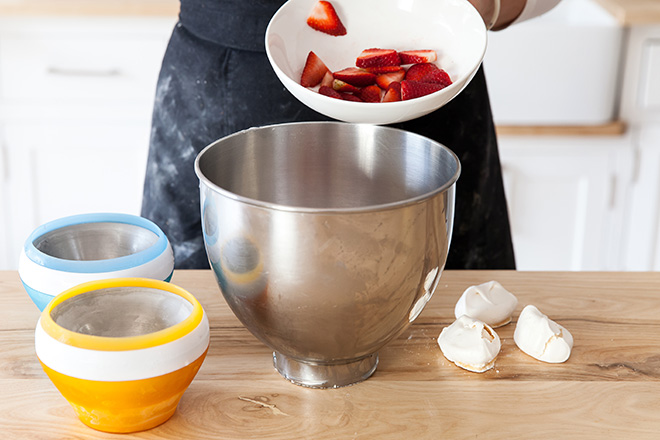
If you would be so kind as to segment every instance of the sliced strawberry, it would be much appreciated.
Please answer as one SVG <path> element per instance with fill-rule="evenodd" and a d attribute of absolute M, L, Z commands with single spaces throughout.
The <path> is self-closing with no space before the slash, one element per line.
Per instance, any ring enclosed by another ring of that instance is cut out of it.
<path fill-rule="evenodd" d="M 334 79 L 334 77 L 330 71 L 328 70 L 325 74 L 320 84 L 321 86 L 325 86 L 332 87 Z"/>
<path fill-rule="evenodd" d="M 398 65 L 394 66 L 389 66 L 373 67 L 363 69 L 371 73 L 378 75 L 386 73 L 390 73 L 399 71 L 402 67 Z"/>
<path fill-rule="evenodd" d="M 339 99 L 343 99 L 340 93 L 336 91 L 331 87 L 325 86 L 321 86 L 318 92 L 323 95 L 333 98 Z"/>
<path fill-rule="evenodd" d="M 383 98 L 382 102 L 392 102 L 401 101 L 401 83 L 394 81 L 388 87 Z"/>
<path fill-rule="evenodd" d="M 363 50 L 356 60 L 356 67 L 365 68 L 389 66 L 396 66 L 400 65 L 400 59 L 397 51 L 390 49 L 371 48 L 369 49 Z"/>
<path fill-rule="evenodd" d="M 365 102 L 381 102 L 381 89 L 376 85 L 371 85 L 361 89 L 357 94 L 360 99 Z"/>
<path fill-rule="evenodd" d="M 307 24 L 315 30 L 336 36 L 346 35 L 347 31 L 340 19 L 333 5 L 327 1 L 318 1 L 311 12 L 307 19 Z"/>
<path fill-rule="evenodd" d="M 431 63 L 437 60 L 437 53 L 433 50 L 412 50 L 410 51 L 402 51 L 398 53 L 402 64 L 429 63 Z"/>
<path fill-rule="evenodd" d="M 314 87 L 321 83 L 325 75 L 329 70 L 320 58 L 312 51 L 310 51 L 307 57 L 305 65 L 302 72 L 300 84 L 305 87 Z"/>
<path fill-rule="evenodd" d="M 376 76 L 376 84 L 384 90 L 386 90 L 390 84 L 394 81 L 399 82 L 403 80 L 406 74 L 406 72 L 403 68 L 399 68 L 399 70 L 394 72 L 386 73 L 381 74 Z"/>
<path fill-rule="evenodd" d="M 412 99 L 427 95 L 433 93 L 442 89 L 446 87 L 441 84 L 427 83 L 415 81 L 403 80 L 401 83 L 401 98 L 403 101 Z"/>
<path fill-rule="evenodd" d="M 354 93 L 359 91 L 360 89 L 359 88 L 340 80 L 336 79 L 334 79 L 332 83 L 332 88 L 337 91 L 342 92 L 349 92 Z"/>
<path fill-rule="evenodd" d="M 369 85 L 374 84 L 376 79 L 376 75 L 372 73 L 354 67 L 350 67 L 333 73 L 335 79 L 338 79 L 354 86 L 359 87 L 363 87 Z"/>
<path fill-rule="evenodd" d="M 354 94 L 342 92 L 344 93 L 340 93 L 342 99 L 347 101 L 362 102 L 364 101 Z"/>
<path fill-rule="evenodd" d="M 441 84 L 445 86 L 452 84 L 452 82 L 448 74 L 442 69 L 431 63 L 421 63 L 412 65 L 407 71 L 405 77 L 406 80 Z"/>

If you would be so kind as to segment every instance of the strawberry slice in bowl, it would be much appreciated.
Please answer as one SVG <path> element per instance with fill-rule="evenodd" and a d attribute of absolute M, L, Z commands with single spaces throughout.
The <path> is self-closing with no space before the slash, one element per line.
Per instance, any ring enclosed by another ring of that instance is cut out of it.
<path fill-rule="evenodd" d="M 401 100 L 405 101 L 422 97 L 436 92 L 441 90 L 445 87 L 441 84 L 433 83 L 427 83 L 415 81 L 404 80 L 400 83 L 401 85 Z"/>
<path fill-rule="evenodd" d="M 390 66 L 399 66 L 401 62 L 398 52 L 392 49 L 384 49 L 372 48 L 363 50 L 359 56 L 357 57 L 355 65 L 359 68 L 376 68 Z"/>
<path fill-rule="evenodd" d="M 321 83 L 326 75 L 330 71 L 322 60 L 311 50 L 308 55 L 301 75 L 300 84 L 304 87 L 315 87 Z"/>
<path fill-rule="evenodd" d="M 406 73 L 405 69 L 399 67 L 399 69 L 392 72 L 382 73 L 376 76 L 376 84 L 384 90 L 387 90 L 389 86 L 392 82 L 398 82 L 402 81 L 405 77 Z"/>
<path fill-rule="evenodd" d="M 419 63 L 411 66 L 406 72 L 405 79 L 411 81 L 417 81 L 421 82 L 441 84 L 445 87 L 452 84 L 452 80 L 445 70 L 432 63 Z"/>
<path fill-rule="evenodd" d="M 361 69 L 353 67 L 350 67 L 334 72 L 333 75 L 335 79 L 340 80 L 356 87 L 362 87 L 374 84 L 376 81 L 376 75 Z"/>
<path fill-rule="evenodd" d="M 401 83 L 396 81 L 391 83 L 388 87 L 382 100 L 383 103 L 390 102 L 396 102 L 401 101 Z"/>
<path fill-rule="evenodd" d="M 409 50 L 407 51 L 402 51 L 398 53 L 400 59 L 402 64 L 433 63 L 437 60 L 437 53 L 433 50 Z"/>

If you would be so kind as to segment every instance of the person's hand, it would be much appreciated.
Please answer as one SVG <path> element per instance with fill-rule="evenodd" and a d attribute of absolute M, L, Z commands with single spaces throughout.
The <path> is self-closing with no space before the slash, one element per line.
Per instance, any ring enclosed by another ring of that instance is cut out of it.
<path fill-rule="evenodd" d="M 528 0 L 468 0 L 477 10 L 483 18 L 485 24 L 490 28 L 494 30 L 499 30 L 508 27 L 522 12 Z"/>

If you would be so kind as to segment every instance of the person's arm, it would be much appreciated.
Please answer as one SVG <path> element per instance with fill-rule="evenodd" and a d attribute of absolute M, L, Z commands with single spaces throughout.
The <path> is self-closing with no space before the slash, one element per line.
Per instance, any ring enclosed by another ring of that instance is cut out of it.
<path fill-rule="evenodd" d="M 558 4 L 560 0 L 500 0 L 500 10 L 496 21 L 492 27 L 493 30 L 501 30 L 511 25 L 540 15 L 548 11 Z M 469 0 L 480 13 L 486 23 L 490 23 L 495 13 L 495 0 Z"/>

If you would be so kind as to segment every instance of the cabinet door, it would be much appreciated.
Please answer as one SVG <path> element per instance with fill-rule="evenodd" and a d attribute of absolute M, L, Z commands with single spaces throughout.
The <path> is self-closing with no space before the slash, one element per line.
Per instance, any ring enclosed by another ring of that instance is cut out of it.
<path fill-rule="evenodd" d="M 660 124 L 649 124 L 640 130 L 635 140 L 635 161 L 631 187 L 627 200 L 626 210 L 625 237 L 623 250 L 624 270 L 646 271 L 651 270 L 660 270 L 660 128 Z"/>
<path fill-rule="evenodd" d="M 76 214 L 94 212 L 120 212 L 139 215 L 150 125 L 146 121 L 114 123 L 89 122 L 77 124 L 61 122 L 9 125 L 6 132 L 8 169 L 7 204 L 9 208 L 8 225 L 11 231 L 9 247 L 11 257 L 7 268 L 15 270 L 22 243 L 36 227 L 50 220 Z"/>
<path fill-rule="evenodd" d="M 5 138 L 1 125 L 0 128 L 0 269 L 8 267 L 8 262 L 10 258 L 10 254 L 8 240 L 8 232 L 7 221 L 8 215 L 7 196 L 6 196 L 8 189 L 8 173 L 7 154 Z"/>
<path fill-rule="evenodd" d="M 618 138 L 501 137 L 499 141 L 517 265 L 519 270 L 605 270 L 615 268 L 618 263 L 617 251 L 620 245 L 620 203 L 621 194 L 616 191 L 625 182 L 622 170 L 627 169 L 623 165 L 626 160 L 624 142 Z"/>
<path fill-rule="evenodd" d="M 656 123 L 660 121 L 660 26 L 656 25 L 641 26 L 634 26 L 630 29 L 627 43 L 624 67 L 624 77 L 621 100 L 621 117 L 638 127 L 647 123 Z"/>

